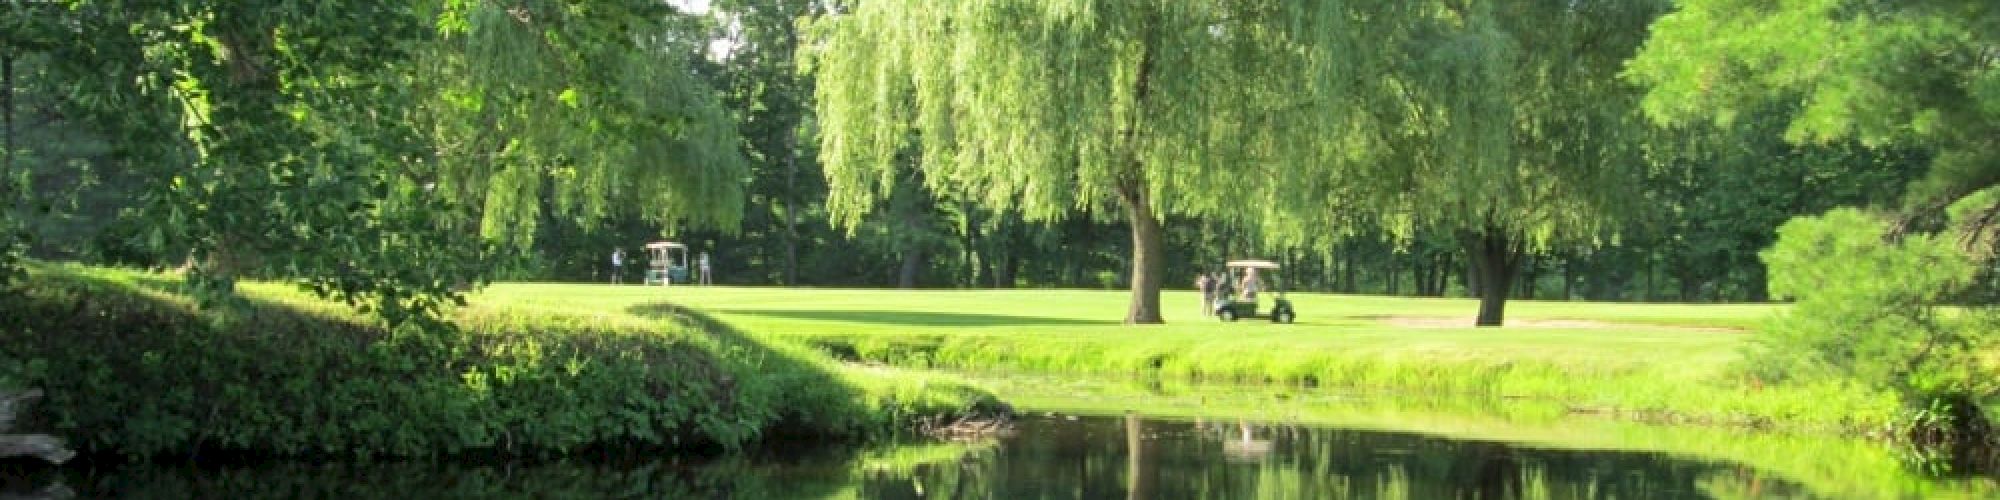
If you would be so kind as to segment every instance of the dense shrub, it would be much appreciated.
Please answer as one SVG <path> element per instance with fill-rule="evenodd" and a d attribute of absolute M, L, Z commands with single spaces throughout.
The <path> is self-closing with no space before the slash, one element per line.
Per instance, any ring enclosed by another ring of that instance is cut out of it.
<path fill-rule="evenodd" d="M 138 456 L 219 451 L 282 455 L 326 454 L 411 456 L 484 450 L 518 453 L 562 452 L 587 447 L 642 448 L 734 448 L 776 430 L 818 437 L 853 436 L 884 427 L 904 409 L 851 383 L 828 365 L 743 338 L 712 335 L 693 324 L 474 309 L 462 314 L 455 329 L 429 332 L 409 327 L 390 332 L 337 306 L 319 307 L 254 298 L 250 306 L 225 314 L 198 312 L 142 275 L 68 268 L 37 269 L 25 285 L 0 304 L 0 355 L 18 362 L 21 382 L 47 389 L 43 427 L 67 436 L 84 449 Z M 925 386 L 935 396 L 923 411 L 945 411 L 975 398 L 961 386 Z"/>
<path fill-rule="evenodd" d="M 1771 268 L 1771 291 L 1797 299 L 1796 305 L 1774 321 L 1749 358 L 1758 374 L 1773 379 L 1843 379 L 1900 393 L 1912 409 L 1925 414 L 1938 414 L 1941 405 L 1959 405 L 1953 412 L 1976 416 L 1973 406 L 1995 394 L 2000 384 L 1986 358 L 1993 350 L 1999 323 L 1988 306 L 1957 304 L 1974 285 L 1980 270 L 1974 258 L 1960 248 L 1954 235 L 1908 234 L 1892 237 L 1887 221 L 1857 210 L 1839 209 L 1821 216 L 1796 219 L 1780 228 L 1778 243 L 1762 255 Z"/>

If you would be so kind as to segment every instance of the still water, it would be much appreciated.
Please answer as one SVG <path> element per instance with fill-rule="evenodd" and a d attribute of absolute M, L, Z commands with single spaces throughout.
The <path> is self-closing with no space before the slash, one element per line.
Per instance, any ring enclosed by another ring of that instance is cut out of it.
<path fill-rule="evenodd" d="M 765 450 L 702 461 L 640 457 L 577 459 L 556 462 L 334 463 L 285 462 L 235 466 L 71 464 L 61 468 L 0 464 L 0 500 L 31 498 L 746 498 L 1018 499 L 1065 498 L 2000 498 L 2000 482 L 1871 440 L 1768 432 L 1726 427 L 1651 425 L 1613 417 L 1581 415 L 1561 404 L 1520 400 L 1487 400 L 1286 388 L 965 374 L 1025 410 L 1010 432 L 964 439 L 918 439 L 861 447 L 775 443 Z"/>
<path fill-rule="evenodd" d="M 1873 490 L 1818 489 L 1757 465 L 1658 452 L 1551 448 L 1496 441 L 1449 439 L 1418 434 L 1227 419 L 1144 418 L 1135 415 L 1094 417 L 1039 413 L 1021 418 L 1011 434 L 959 441 L 929 441 L 863 449 L 823 448 L 779 450 L 703 463 L 650 460 L 588 461 L 530 464 L 324 464 L 290 463 L 235 467 L 157 465 L 100 467 L 77 463 L 63 469 L 11 470 L 0 496 L 111 498 L 961 498 L 1747 498 L 1850 496 L 1978 496 L 1979 491 L 1913 483 Z"/>

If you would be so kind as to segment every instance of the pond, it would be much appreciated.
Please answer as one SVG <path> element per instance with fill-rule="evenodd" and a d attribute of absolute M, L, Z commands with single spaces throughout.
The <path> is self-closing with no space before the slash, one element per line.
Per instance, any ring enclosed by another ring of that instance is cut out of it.
<path fill-rule="evenodd" d="M 1909 458 L 1876 442 L 1815 436 L 1797 436 L 1717 428 L 1647 425 L 1624 420 L 1545 411 L 1530 403 L 1415 403 L 1409 398 L 1379 398 L 1329 392 L 1262 390 L 1013 379 L 988 382 L 1026 408 L 1009 433 L 959 440 L 921 439 L 862 448 L 779 444 L 768 450 L 701 462 L 624 458 L 551 462 L 322 464 L 297 462 L 239 466 L 137 465 L 18 469 L 0 472 L 0 496 L 111 498 L 1149 498 L 1807 498 L 2000 497 L 1991 478 L 1918 473 Z"/>

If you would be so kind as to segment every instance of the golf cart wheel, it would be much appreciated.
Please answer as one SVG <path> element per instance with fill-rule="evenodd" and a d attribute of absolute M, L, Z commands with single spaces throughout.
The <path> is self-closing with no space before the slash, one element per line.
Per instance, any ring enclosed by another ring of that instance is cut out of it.
<path fill-rule="evenodd" d="M 1235 321 L 1238 319 L 1235 310 L 1226 308 L 1218 313 L 1218 317 L 1223 321 Z"/>
<path fill-rule="evenodd" d="M 1275 323 L 1289 324 L 1293 322 L 1296 316 L 1290 311 L 1284 311 L 1273 315 L 1271 320 Z"/>

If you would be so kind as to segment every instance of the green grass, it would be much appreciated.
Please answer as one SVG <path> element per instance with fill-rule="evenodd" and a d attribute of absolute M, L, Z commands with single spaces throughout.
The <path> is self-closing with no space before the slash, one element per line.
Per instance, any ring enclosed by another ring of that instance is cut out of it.
<path fill-rule="evenodd" d="M 844 365 L 794 343 L 769 343 L 692 312 L 625 313 L 615 310 L 514 307 L 502 301 L 483 301 L 455 313 L 453 331 L 389 330 L 341 305 L 317 300 L 284 283 L 247 283 L 240 288 L 244 306 L 202 311 L 175 292 L 182 286 L 176 277 L 69 265 L 33 264 L 25 284 L 0 294 L 0 380 L 46 390 L 42 418 L 26 427 L 58 433 L 87 451 L 137 456 L 230 453 L 273 455 L 419 456 L 462 453 L 557 454 L 590 449 L 728 449 L 772 436 L 830 438 L 864 436 L 971 409 L 991 401 L 990 396 L 947 375 Z"/>
<path fill-rule="evenodd" d="M 966 370 L 1119 375 L 1141 374 L 1188 379 L 1310 384 L 1403 392 L 1446 393 L 1553 401 L 1573 410 L 1663 421 L 1765 425 L 1790 428 L 1851 431 L 1880 429 L 1901 411 L 1894 397 L 1840 385 L 1766 386 L 1742 378 L 1731 368 L 1760 323 L 1779 305 L 1690 305 L 1512 301 L 1507 319 L 1520 326 L 1492 329 L 1470 328 L 1474 300 L 1292 294 L 1301 318 L 1290 326 L 1252 320 L 1226 324 L 1199 316 L 1194 292 L 1165 292 L 1167 325 L 1121 326 L 1127 293 L 1115 291 L 1051 290 L 878 290 L 503 284 L 487 289 L 476 301 L 552 311 L 591 311 L 606 315 L 660 315 L 686 306 L 735 329 L 766 337 L 791 339 L 848 357 L 903 366 Z M 1424 328 L 1400 323 L 1397 318 L 1421 318 Z M 1434 327 L 1440 321 L 1468 326 Z"/>

